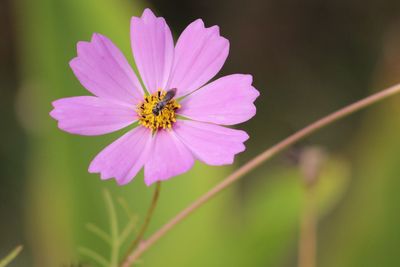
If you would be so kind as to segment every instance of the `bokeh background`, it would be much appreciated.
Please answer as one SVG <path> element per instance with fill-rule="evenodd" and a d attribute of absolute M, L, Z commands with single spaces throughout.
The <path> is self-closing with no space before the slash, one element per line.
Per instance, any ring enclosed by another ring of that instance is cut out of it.
<path fill-rule="evenodd" d="M 142 1 L 114 0 L 0 0 L 0 225 L 0 258 L 18 244 L 24 244 L 24 252 L 9 266 L 33 266 L 42 267 L 91 265 L 91 259 L 78 253 L 78 246 L 88 247 L 108 257 L 108 247 L 84 227 L 90 221 L 107 230 L 109 226 L 103 195 L 104 187 L 110 191 L 114 199 L 124 198 L 141 223 L 154 189 L 145 187 L 141 174 L 127 186 L 119 187 L 112 181 L 101 181 L 97 175 L 88 174 L 87 168 L 93 156 L 123 132 L 99 137 L 72 136 L 57 129 L 56 124 L 48 115 L 53 99 L 86 94 L 67 64 L 76 54 L 76 43 L 80 40 L 89 40 L 93 32 L 99 32 L 113 40 L 133 65 L 129 40 L 129 21 L 131 16 L 140 15 L 145 7 L 150 7 L 159 15 L 165 17 L 176 37 L 193 19 L 202 18 L 208 26 L 217 24 L 231 45 L 230 55 L 220 75 L 232 73 L 251 73 L 261 95 L 257 101 L 257 115 L 250 121 L 238 127 L 249 132 L 248 149 L 237 158 L 233 166 L 209 167 L 199 163 L 188 173 L 163 183 L 160 202 L 148 233 L 155 230 L 185 206 L 253 156 L 314 120 L 345 105 L 400 81 L 400 2 L 396 0 L 334 1 L 306 0 L 223 0 Z M 318 267 L 400 266 L 400 97 L 394 97 L 321 130 L 250 174 L 213 200 L 176 228 L 143 256 L 140 266 L 283 266 L 296 266 L 300 221 L 304 199 L 304 188 L 298 160 L 309 147 L 319 147 L 325 154 L 316 191 L 318 204 Z M 128 220 L 119 208 L 120 225 Z"/>

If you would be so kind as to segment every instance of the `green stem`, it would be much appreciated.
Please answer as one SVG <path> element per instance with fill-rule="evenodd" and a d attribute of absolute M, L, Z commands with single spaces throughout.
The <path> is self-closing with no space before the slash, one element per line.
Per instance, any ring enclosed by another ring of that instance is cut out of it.
<path fill-rule="evenodd" d="M 118 265 L 119 249 L 119 236 L 118 223 L 116 211 L 115 207 L 110 194 L 109 192 L 105 190 L 104 192 L 110 219 L 111 241 L 111 254 L 110 261 L 111 267 L 117 267 Z"/>
<path fill-rule="evenodd" d="M 180 212 L 151 236 L 136 249 L 131 251 L 131 253 L 122 264 L 122 267 L 129 267 L 133 263 L 156 242 L 178 224 L 196 210 L 222 191 L 242 177 L 247 174 L 266 161 L 287 148 L 320 129 L 332 123 L 353 113 L 369 106 L 377 102 L 394 95 L 400 93 L 400 84 L 386 89 L 345 107 L 309 125 L 266 150 L 249 161 L 223 180 L 210 190 L 201 196 L 186 208 Z"/>
<path fill-rule="evenodd" d="M 317 225 L 317 219 L 315 197 L 314 190 L 314 186 L 312 185 L 310 186 L 306 186 L 304 200 L 305 201 L 303 209 L 302 214 L 300 229 L 299 252 L 298 267 L 316 267 L 316 255 Z"/>
<path fill-rule="evenodd" d="M 161 182 L 157 182 L 154 192 L 151 204 L 147 212 L 144 223 L 143 224 L 135 239 L 131 244 L 128 250 L 126 251 L 128 252 L 124 260 L 122 261 L 124 262 L 126 261 L 129 255 L 128 253 L 136 248 L 138 244 L 142 241 L 144 235 L 149 225 L 151 220 L 158 201 L 161 187 Z"/>
<path fill-rule="evenodd" d="M 316 267 L 317 261 L 317 236 L 318 218 L 317 201 L 315 191 L 320 179 L 324 177 L 320 177 L 321 169 L 325 159 L 324 153 L 320 148 L 312 147 L 304 150 L 300 155 L 299 166 L 303 175 L 302 179 L 304 191 L 303 204 L 301 215 L 298 258 L 298 267 Z"/>

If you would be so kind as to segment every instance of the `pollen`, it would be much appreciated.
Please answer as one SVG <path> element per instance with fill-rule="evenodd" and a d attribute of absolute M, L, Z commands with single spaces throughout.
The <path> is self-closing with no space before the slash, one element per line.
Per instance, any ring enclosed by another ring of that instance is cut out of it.
<path fill-rule="evenodd" d="M 137 112 L 139 119 L 139 124 L 150 129 L 154 132 L 160 129 L 171 129 L 174 122 L 176 122 L 176 115 L 175 111 L 181 107 L 179 103 L 174 99 L 172 99 L 165 103 L 165 106 L 158 112 L 154 113 L 154 109 L 157 105 L 157 104 L 162 102 L 166 95 L 166 91 L 162 90 L 159 90 L 151 95 L 146 95 L 143 101 L 137 107 Z"/>

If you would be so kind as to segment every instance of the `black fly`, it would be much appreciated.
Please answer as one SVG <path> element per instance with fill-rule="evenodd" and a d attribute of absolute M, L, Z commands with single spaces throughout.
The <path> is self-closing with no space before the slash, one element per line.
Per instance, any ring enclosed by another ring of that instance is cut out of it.
<path fill-rule="evenodd" d="M 160 101 L 153 107 L 152 112 L 155 116 L 158 116 L 161 111 L 163 110 L 168 103 L 176 94 L 176 88 L 174 88 L 167 91 L 165 97 Z"/>

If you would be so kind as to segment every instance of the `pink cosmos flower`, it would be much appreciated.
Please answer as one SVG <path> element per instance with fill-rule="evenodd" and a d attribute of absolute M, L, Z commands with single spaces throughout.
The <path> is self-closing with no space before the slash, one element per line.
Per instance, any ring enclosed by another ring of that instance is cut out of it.
<path fill-rule="evenodd" d="M 218 25 L 206 29 L 201 19 L 192 22 L 181 34 L 175 46 L 170 29 L 162 17 L 157 17 L 147 8 L 140 17 L 132 17 L 131 22 L 131 45 L 135 61 L 144 87 L 119 49 L 106 36 L 94 34 L 90 42 L 78 42 L 77 47 L 78 56 L 71 60 L 70 65 L 74 73 L 83 86 L 95 96 L 82 96 L 59 99 L 53 102 L 54 109 L 49 113 L 58 123 L 59 128 L 70 133 L 82 135 L 99 135 L 116 131 L 136 122 L 138 126 L 128 132 L 107 147 L 96 156 L 89 166 L 89 173 L 100 173 L 102 179 L 115 178 L 120 185 L 130 182 L 144 165 L 145 184 L 150 185 L 157 181 L 165 180 L 188 171 L 197 159 L 209 165 L 221 165 L 233 163 L 234 155 L 245 150 L 244 142 L 249 138 L 246 132 L 218 125 L 233 125 L 246 121 L 255 115 L 256 109 L 253 103 L 260 93 L 252 85 L 252 76 L 241 74 L 229 75 L 218 79 L 206 85 L 220 70 L 228 56 L 229 46 L 228 40 L 220 36 Z"/>

